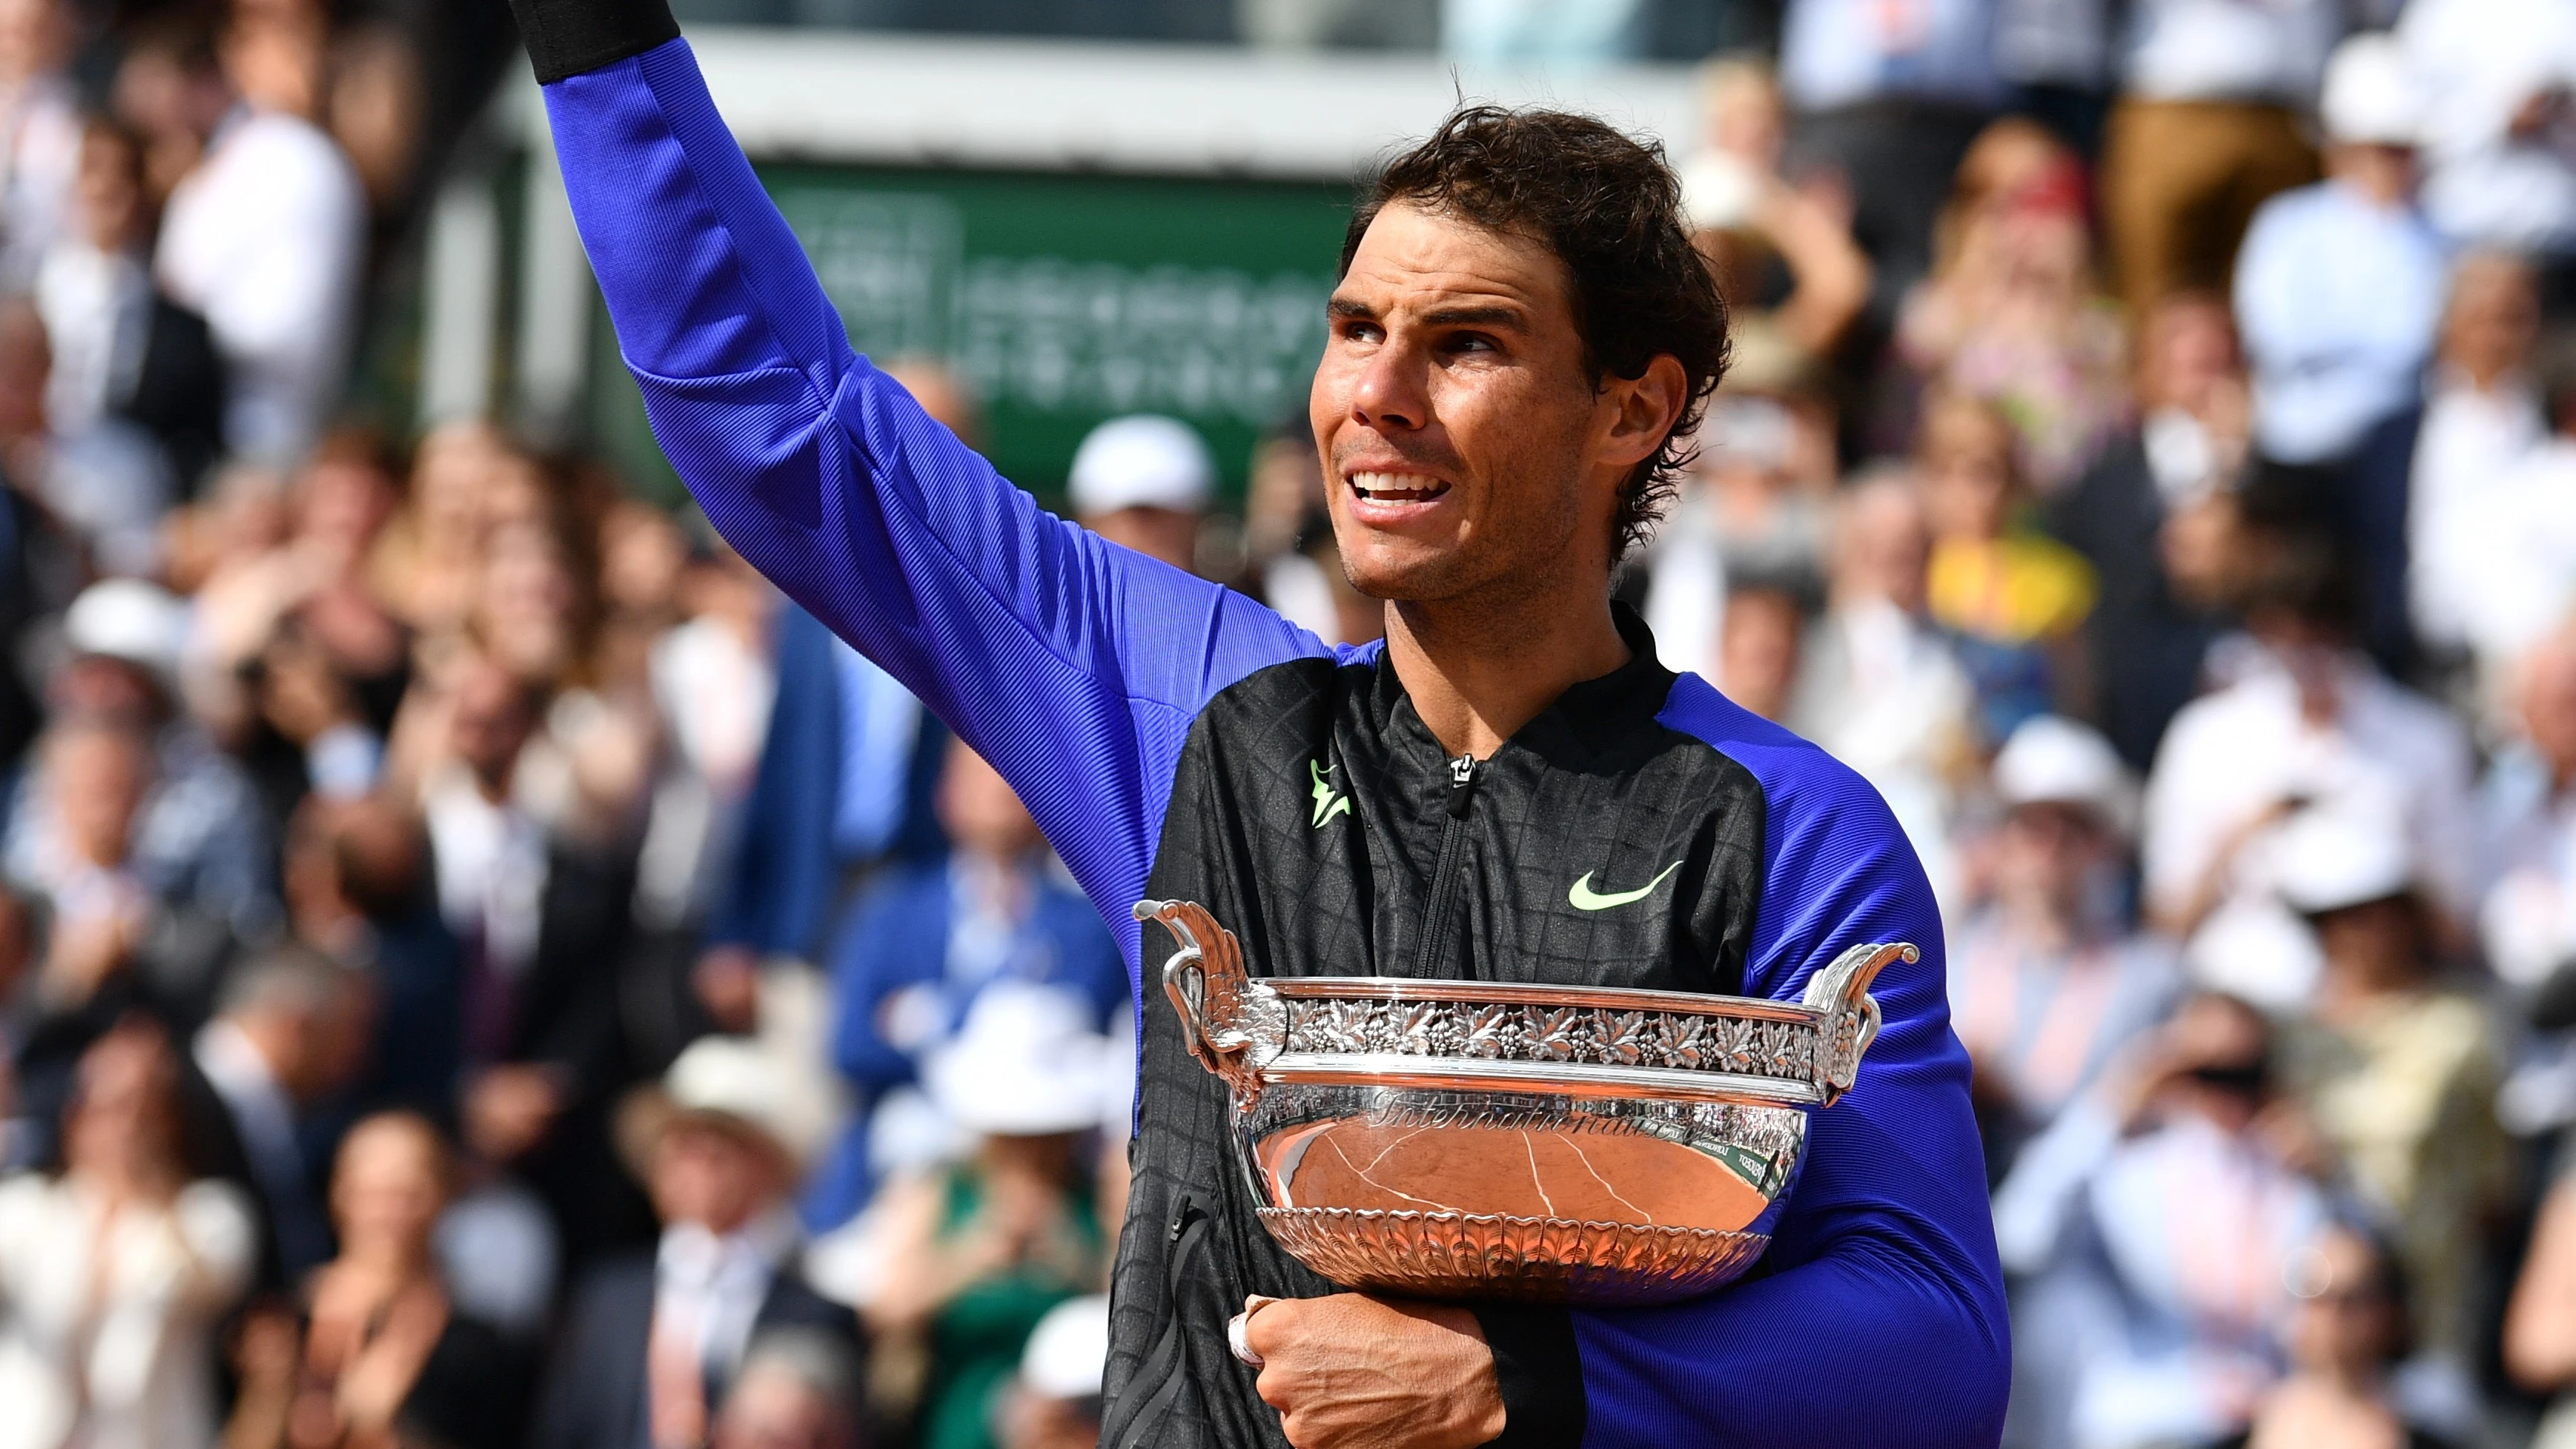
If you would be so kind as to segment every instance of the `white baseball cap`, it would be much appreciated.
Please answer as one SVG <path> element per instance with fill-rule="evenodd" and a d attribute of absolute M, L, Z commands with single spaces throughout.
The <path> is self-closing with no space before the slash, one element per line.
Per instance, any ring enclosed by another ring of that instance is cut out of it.
<path fill-rule="evenodd" d="M 2422 138 L 2426 111 L 2421 91 L 2398 41 L 2385 32 L 2353 35 L 2338 46 L 2327 63 L 2318 112 L 2326 135 L 2331 141 L 2369 145 L 2414 146 Z"/>
<path fill-rule="evenodd" d="M 109 657 L 138 665 L 168 680 L 177 675 L 190 628 L 190 607 L 184 600 L 155 584 L 132 578 L 111 578 L 92 585 L 77 596 L 64 615 L 64 639 L 74 654 Z"/>
<path fill-rule="evenodd" d="M 2106 738 L 2086 725 L 2057 716 L 2041 714 L 2023 722 L 2013 732 L 1992 765 L 1992 783 L 1996 799 L 2007 808 L 2044 804 L 2069 804 L 2089 808 L 2115 830 L 2126 832 L 2133 817 L 2136 793 L 2127 771 Z"/>
<path fill-rule="evenodd" d="M 987 986 L 973 1001 L 956 1036 L 928 1058 L 921 1077 L 932 1102 L 965 1130 L 986 1136 L 1041 1136 L 1082 1131 L 1098 1126 L 1102 1119 L 1102 1073 L 1109 1068 L 1110 1043 L 1090 1027 L 1088 1006 L 1069 990 L 1035 983 L 1004 981 Z"/>
<path fill-rule="evenodd" d="M 713 1119 L 727 1126 L 754 1131 L 771 1142 L 795 1164 L 811 1163 L 840 1127 L 838 1103 L 790 1061 L 786 1053 L 748 1038 L 710 1035 L 693 1042 L 678 1055 L 664 1075 L 661 1089 L 671 1111 L 665 1122 L 673 1124 L 690 1118 Z"/>
<path fill-rule="evenodd" d="M 2301 811 L 2283 826 L 2272 847 L 2276 888 L 2283 903 L 2299 914 L 2312 916 L 2394 898 L 2410 892 L 2418 882 L 2414 852 L 2400 826 L 2375 812 L 2326 806 Z"/>
<path fill-rule="evenodd" d="M 1206 510 L 1215 486 L 1215 464 L 1205 443 L 1190 425 L 1170 417 L 1139 413 L 1114 419 L 1095 427 L 1078 448 L 1069 477 L 1069 499 L 1077 517 L 1097 517 L 1133 507 L 1152 507 L 1194 513 Z"/>
<path fill-rule="evenodd" d="M 1027 1341 L 1018 1371 L 1022 1383 L 1032 1393 L 1048 1400 L 1076 1400 L 1097 1397 L 1102 1393 L 1109 1342 L 1109 1299 L 1104 1295 L 1092 1295 L 1061 1302 L 1040 1320 Z"/>

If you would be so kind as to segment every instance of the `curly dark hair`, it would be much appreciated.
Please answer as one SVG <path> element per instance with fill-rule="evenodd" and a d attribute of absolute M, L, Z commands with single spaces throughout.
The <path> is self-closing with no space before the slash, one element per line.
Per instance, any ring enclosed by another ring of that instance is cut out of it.
<path fill-rule="evenodd" d="M 1460 108 L 1428 139 L 1395 157 L 1377 174 L 1351 217 L 1339 264 L 1346 274 L 1371 223 L 1387 204 L 1403 202 L 1546 245 L 1569 269 L 1576 326 L 1584 341 L 1586 367 L 1596 387 L 1608 376 L 1639 378 L 1658 355 L 1672 355 L 1684 369 L 1688 389 L 1683 413 L 1657 453 L 1639 465 L 1622 487 L 1612 540 L 1614 559 L 1646 541 L 1698 451 L 1692 435 L 1729 361 L 1728 312 L 1708 262 L 1694 244 L 1681 214 L 1679 184 L 1659 144 L 1639 142 L 1597 119 L 1559 111 L 1482 105 Z"/>

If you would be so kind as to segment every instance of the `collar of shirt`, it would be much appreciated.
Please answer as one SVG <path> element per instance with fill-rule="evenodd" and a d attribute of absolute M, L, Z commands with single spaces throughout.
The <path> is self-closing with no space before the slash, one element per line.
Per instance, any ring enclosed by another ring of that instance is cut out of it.
<path fill-rule="evenodd" d="M 798 1244 L 799 1232 L 793 1215 L 782 1205 L 728 1234 L 718 1235 L 699 1223 L 676 1223 L 663 1232 L 656 1256 L 656 1317 L 677 1316 L 694 1327 L 702 1361 L 711 1369 L 728 1372 L 740 1362 L 774 1278 Z"/>

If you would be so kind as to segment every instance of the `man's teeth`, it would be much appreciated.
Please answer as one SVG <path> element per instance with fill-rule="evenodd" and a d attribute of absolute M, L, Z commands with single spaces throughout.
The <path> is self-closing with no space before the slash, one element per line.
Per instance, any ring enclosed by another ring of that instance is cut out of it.
<path fill-rule="evenodd" d="M 1439 480 L 1407 474 L 1364 472 L 1350 475 L 1349 482 L 1356 492 L 1370 501 L 1397 502 L 1427 501 L 1447 492 L 1447 484 Z"/>

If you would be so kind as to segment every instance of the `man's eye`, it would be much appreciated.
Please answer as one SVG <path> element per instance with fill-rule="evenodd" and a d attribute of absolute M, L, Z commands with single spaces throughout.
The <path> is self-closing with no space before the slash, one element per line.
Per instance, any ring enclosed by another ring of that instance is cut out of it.
<path fill-rule="evenodd" d="M 1375 343 L 1383 340 L 1383 329 L 1375 323 L 1359 321 L 1349 321 L 1342 325 L 1341 334 L 1345 340 L 1362 343 Z"/>

